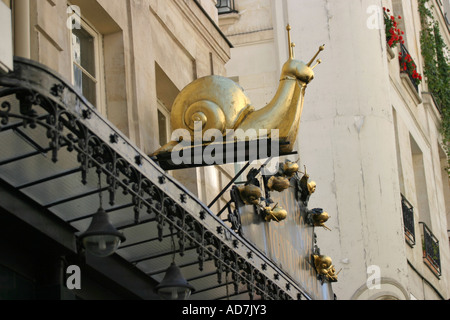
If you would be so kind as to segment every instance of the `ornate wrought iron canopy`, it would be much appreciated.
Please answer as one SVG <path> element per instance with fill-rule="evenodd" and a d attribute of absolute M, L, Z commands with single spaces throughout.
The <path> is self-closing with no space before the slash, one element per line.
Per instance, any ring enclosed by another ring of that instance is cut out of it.
<path fill-rule="evenodd" d="M 103 205 L 115 227 L 124 233 L 127 240 L 119 249 L 116 254 L 127 261 L 129 268 L 135 268 L 157 282 L 161 281 L 173 255 L 172 236 L 176 239 L 176 261 L 186 278 L 196 289 L 191 299 L 222 299 L 227 297 L 260 299 L 311 299 L 304 290 L 260 251 L 234 231 L 177 181 L 167 174 L 103 117 L 70 85 L 49 69 L 33 61 L 15 58 L 14 72 L 0 78 L 0 178 L 2 182 L 40 205 L 43 211 L 49 212 L 79 232 L 74 232 L 74 239 L 87 228 L 98 206 L 98 194 L 97 179 L 99 174 L 102 180 L 102 191 L 108 194 L 108 203 Z"/>

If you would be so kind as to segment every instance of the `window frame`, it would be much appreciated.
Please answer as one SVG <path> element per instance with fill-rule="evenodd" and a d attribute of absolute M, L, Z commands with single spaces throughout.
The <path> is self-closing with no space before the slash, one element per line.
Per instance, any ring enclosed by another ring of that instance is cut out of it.
<path fill-rule="evenodd" d="M 93 37 L 94 55 L 94 65 L 95 75 L 91 74 L 79 64 L 74 61 L 74 47 L 72 41 L 73 29 L 69 29 L 70 56 L 71 66 L 71 81 L 74 86 L 75 84 L 74 64 L 88 77 L 95 82 L 96 95 L 96 99 L 94 107 L 102 114 L 106 114 L 106 99 L 105 92 L 104 69 L 103 46 L 103 35 L 99 32 L 82 16 L 80 16 L 80 25 L 89 35 Z"/>
<path fill-rule="evenodd" d="M 157 112 L 160 111 L 166 118 L 166 131 L 167 139 L 166 143 L 167 143 L 171 141 L 171 133 L 172 135 L 170 119 L 171 115 L 170 111 L 168 109 L 160 99 L 158 97 L 157 102 Z M 162 147 L 162 145 L 160 145 L 160 132 L 159 119 L 158 122 L 158 137 L 157 142 L 160 147 Z M 157 116 L 158 118 L 158 113 Z"/>

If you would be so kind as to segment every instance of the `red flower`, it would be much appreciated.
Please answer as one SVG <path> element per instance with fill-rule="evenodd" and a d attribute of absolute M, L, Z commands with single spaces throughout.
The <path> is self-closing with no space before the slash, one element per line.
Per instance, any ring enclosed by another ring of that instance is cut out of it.
<path fill-rule="evenodd" d="M 399 19 L 403 18 L 399 15 L 400 16 L 395 16 L 394 14 L 389 15 L 385 14 L 384 16 L 385 18 L 384 20 L 386 28 L 386 32 L 387 42 L 390 48 L 394 47 L 398 43 L 403 43 L 404 39 L 400 36 L 405 33 L 399 28 L 398 29 L 398 24 L 396 20 L 396 17 Z M 390 12 L 390 10 L 385 7 L 382 8 L 386 12 Z"/>

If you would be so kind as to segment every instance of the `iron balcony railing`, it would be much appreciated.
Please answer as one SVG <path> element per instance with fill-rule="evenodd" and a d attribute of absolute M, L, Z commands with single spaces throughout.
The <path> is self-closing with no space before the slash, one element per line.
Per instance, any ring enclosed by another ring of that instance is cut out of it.
<path fill-rule="evenodd" d="M 221 14 L 233 13 L 237 12 L 235 9 L 235 1 L 233 0 L 218 0 L 216 6 L 218 10 L 218 13 Z"/>
<path fill-rule="evenodd" d="M 438 276 L 442 275 L 441 274 L 440 252 L 439 247 L 439 242 L 430 229 L 425 223 L 421 222 L 420 223 L 423 227 L 423 236 L 422 241 L 423 257 L 425 264 L 430 268 L 432 272 Z"/>
<path fill-rule="evenodd" d="M 402 66 L 404 60 L 405 62 L 405 59 L 409 59 L 411 56 L 404 44 L 400 43 L 401 55 L 400 59 L 399 59 L 401 64 L 400 67 L 400 72 L 403 73 L 407 74 L 417 93 L 418 91 L 419 93 L 419 87 L 417 81 L 418 80 L 413 77 L 413 71 L 409 68 L 408 67 L 405 71 L 403 67 Z M 415 69 L 416 66 L 414 59 L 413 61 L 411 57 L 412 66 L 413 65 Z"/>
<path fill-rule="evenodd" d="M 404 227 L 405 239 L 408 244 L 412 247 L 415 243 L 415 238 L 414 217 L 414 209 L 413 207 L 406 198 L 402 195 L 401 194 L 402 200 L 402 205 L 403 217 Z"/>

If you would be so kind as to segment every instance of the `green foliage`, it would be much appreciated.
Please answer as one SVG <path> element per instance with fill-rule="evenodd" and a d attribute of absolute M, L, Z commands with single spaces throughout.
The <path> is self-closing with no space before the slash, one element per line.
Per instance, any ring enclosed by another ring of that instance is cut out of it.
<path fill-rule="evenodd" d="M 419 0 L 419 11 L 421 19 L 422 28 L 421 35 L 421 42 L 422 54 L 425 63 L 424 68 L 424 74 L 427 79 L 428 87 L 440 109 L 442 117 L 442 126 L 441 130 L 443 137 L 450 165 L 450 76 L 450 65 L 444 54 L 446 47 L 445 43 L 441 35 L 439 25 L 433 16 L 432 11 L 425 6 L 430 0 Z"/>

